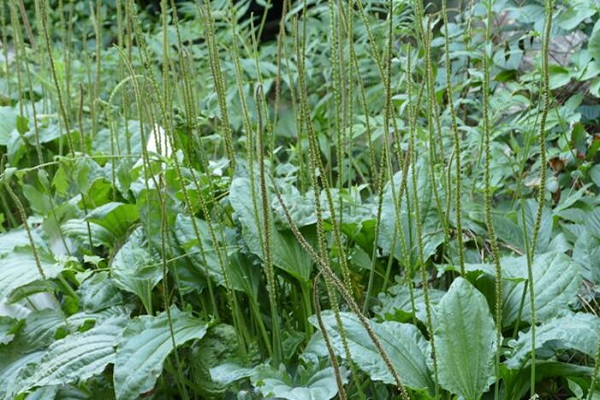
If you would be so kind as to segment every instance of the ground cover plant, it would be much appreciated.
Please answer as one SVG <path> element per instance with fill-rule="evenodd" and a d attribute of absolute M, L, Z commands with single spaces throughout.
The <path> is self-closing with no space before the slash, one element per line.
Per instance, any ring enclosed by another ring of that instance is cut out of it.
<path fill-rule="evenodd" d="M 599 399 L 600 169 L 600 26 L 598 5 L 587 1 L 487 1 L 466 3 L 383 0 L 286 0 L 280 23 L 249 17 L 250 1 L 161 2 L 150 8 L 131 0 L 7 0 L 0 7 L 0 399 L 175 399 Z"/>

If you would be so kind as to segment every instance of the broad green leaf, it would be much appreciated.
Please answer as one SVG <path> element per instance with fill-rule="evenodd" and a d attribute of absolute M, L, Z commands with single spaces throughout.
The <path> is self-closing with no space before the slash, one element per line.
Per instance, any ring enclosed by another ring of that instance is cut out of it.
<path fill-rule="evenodd" d="M 242 233 L 244 240 L 250 251 L 261 258 L 264 258 L 263 252 L 264 222 L 259 190 L 257 185 L 253 194 L 250 180 L 246 178 L 235 178 L 231 183 L 229 199 L 242 225 Z M 309 281 L 312 271 L 313 261 L 291 234 L 280 233 L 276 228 L 271 214 L 271 247 L 273 255 L 274 264 L 291 275 L 305 285 Z M 270 208 L 268 213 L 272 213 Z"/>
<path fill-rule="evenodd" d="M 577 239 L 574 245 L 572 257 L 574 261 L 580 264 L 582 268 L 581 271 L 583 277 L 589 281 L 597 285 L 600 284 L 600 240 L 592 235 L 589 230 L 585 230 Z"/>
<path fill-rule="evenodd" d="M 589 378 L 593 373 L 593 367 L 573 364 L 557 361 L 546 361 L 537 359 L 535 367 L 536 382 L 544 381 L 548 378 L 555 380 L 561 377 L 573 379 L 577 377 L 585 380 L 589 382 Z M 528 394 L 530 390 L 531 374 L 531 363 L 528 363 L 517 369 L 510 369 L 504 364 L 500 364 L 500 376 L 506 388 L 505 394 L 502 399 L 517 399 L 530 398 Z"/>
<path fill-rule="evenodd" d="M 297 367 L 295 380 L 284 370 L 277 371 L 270 367 L 266 366 L 256 369 L 256 373 L 252 378 L 253 383 L 264 397 L 272 397 L 291 400 L 328 400 L 336 396 L 338 389 L 334 372 L 332 366 L 318 371 L 312 371 L 312 368 L 305 369 L 303 366 Z M 348 374 L 343 368 L 341 371 L 343 383 L 346 383 Z"/>
<path fill-rule="evenodd" d="M 81 243 L 89 244 L 90 238 L 94 247 L 104 246 L 110 248 L 113 246 L 116 239 L 115 235 L 105 228 L 97 223 L 86 221 L 82 219 L 71 219 L 64 222 L 61 226 L 61 230 L 64 235 L 76 239 Z"/>
<path fill-rule="evenodd" d="M 217 383 L 225 386 L 229 385 L 241 379 L 248 378 L 254 374 L 254 368 L 245 368 L 237 364 L 233 363 L 225 363 L 218 366 L 214 367 L 210 369 L 210 375 L 212 380 Z"/>
<path fill-rule="evenodd" d="M 598 12 L 597 8 L 593 6 L 593 3 L 585 0 L 572 0 L 569 4 L 569 6 L 567 10 L 559 15 L 558 21 L 558 25 L 563 29 L 570 31 L 576 28 L 585 20 L 594 16 Z"/>
<path fill-rule="evenodd" d="M 142 148 L 142 135 L 141 130 L 145 129 L 144 135 L 147 139 L 150 135 L 150 130 L 148 126 L 143 126 L 139 121 L 131 120 L 127 121 L 117 120 L 117 131 L 113 136 L 110 129 L 102 129 L 94 136 L 93 147 L 94 151 L 98 153 L 117 155 L 137 155 L 141 154 Z M 110 146 L 114 143 L 115 150 Z"/>
<path fill-rule="evenodd" d="M 584 222 L 586 227 L 592 235 L 600 239 L 600 208 L 595 208 L 585 214 L 585 218 Z"/>
<path fill-rule="evenodd" d="M 137 399 L 140 395 L 152 389 L 163 370 L 163 364 L 168 355 L 174 350 L 173 345 L 178 346 L 192 339 L 200 339 L 206 334 L 207 325 L 187 312 L 182 312 L 173 306 L 170 311 L 173 335 L 171 338 L 171 330 L 166 311 L 156 316 L 140 316 L 130 321 L 124 331 L 118 344 L 114 370 L 114 383 L 117 400 L 130 399 Z"/>
<path fill-rule="evenodd" d="M 82 308 L 87 312 L 94 312 L 114 306 L 119 305 L 123 303 L 123 298 L 122 294 L 117 287 L 113 279 L 109 277 L 107 271 L 101 271 L 94 274 L 84 281 L 83 281 L 78 289 L 79 301 Z"/>
<path fill-rule="evenodd" d="M 409 168 L 407 177 L 408 181 L 406 192 L 402 197 L 400 210 L 396 210 L 395 202 L 399 199 L 402 180 L 402 171 L 395 174 L 391 181 L 387 183 L 384 192 L 382 214 L 378 240 L 378 244 L 382 249 L 384 254 L 390 254 L 393 250 L 393 256 L 401 262 L 405 262 L 408 256 L 411 265 L 417 264 L 418 256 L 418 242 L 415 219 L 414 207 L 407 207 L 407 194 L 413 202 L 413 191 L 412 168 Z M 423 243 L 423 255 L 426 260 L 433 255 L 444 240 L 443 230 L 434 197 L 433 184 L 427 164 L 421 158 L 415 172 L 417 179 L 417 186 L 416 190 L 419 202 Z M 403 230 L 405 243 L 402 243 L 398 228 Z M 438 193 L 442 202 L 444 197 L 441 184 Z"/>
<path fill-rule="evenodd" d="M 97 224 L 105 228 L 117 237 L 124 237 L 131 224 L 139 219 L 139 215 L 137 207 L 135 205 L 116 202 L 112 202 L 103 205 L 93 210 L 86 216 L 86 220 Z"/>
<path fill-rule="evenodd" d="M 30 248 L 28 247 L 19 247 L 0 258 L 0 302 L 11 295 L 11 293 L 21 287 L 37 281 L 44 281 L 38 268 L 37 262 Z M 62 270 L 62 266 L 54 261 L 52 256 L 38 248 L 37 253 L 39 257 L 39 266 L 47 279 L 54 278 L 59 275 Z"/>
<path fill-rule="evenodd" d="M 534 256 L 532 268 L 534 285 L 536 322 L 541 322 L 554 317 L 567 310 L 568 304 L 575 299 L 581 283 L 580 266 L 563 253 L 547 253 Z M 517 258 L 507 258 L 502 261 L 503 271 L 506 278 L 510 278 L 514 281 L 505 280 L 504 285 L 503 326 L 509 326 L 517 321 L 519 314 L 522 321 L 531 322 L 530 293 L 525 287 L 526 281 L 516 282 L 514 280 L 527 280 L 527 261 L 525 256 Z M 526 290 L 524 301 L 523 296 L 524 290 Z"/>
<path fill-rule="evenodd" d="M 144 240 L 141 226 L 132 233 L 127 241 L 119 250 L 115 256 L 111 265 L 111 273 L 115 283 L 119 288 L 128 291 L 137 295 L 144 305 L 147 311 L 151 312 L 152 308 L 152 290 L 163 277 L 162 265 L 159 259 L 151 256 L 144 245 Z"/>
<path fill-rule="evenodd" d="M 44 351 L 36 351 L 23 354 L 21 349 L 15 348 L 12 343 L 5 347 L 0 348 L 0 399 L 13 399 L 23 388 L 24 383 L 21 377 L 22 372 L 26 369 L 28 365 L 39 365 L 40 361 L 45 353 Z"/>
<path fill-rule="evenodd" d="M 27 395 L 26 400 L 37 400 L 56 399 L 56 396 L 59 389 L 59 385 L 52 385 L 50 386 L 46 386 L 30 391 Z"/>
<path fill-rule="evenodd" d="M 19 115 L 17 109 L 13 107 L 0 107 L 0 146 L 8 146 L 12 132 L 16 129 L 17 125 L 17 116 Z"/>
<path fill-rule="evenodd" d="M 549 208 L 545 207 L 542 211 L 541 223 L 536 246 L 536 255 L 550 251 L 550 242 L 552 238 L 553 225 L 551 213 Z M 529 199 L 524 202 L 523 206 L 524 208 L 523 213 L 519 212 L 518 214 L 518 218 L 520 226 L 520 232 L 533 232 L 536 218 L 538 205 L 536 200 Z M 527 249 L 523 247 L 521 249 L 524 253 Z M 522 217 L 524 212 L 524 222 Z M 526 239 L 531 241 L 531 238 Z"/>
<path fill-rule="evenodd" d="M 379 293 L 379 299 L 380 305 L 373 308 L 375 313 L 383 320 L 392 320 L 400 322 L 412 322 L 413 314 L 420 322 L 427 323 L 427 315 L 424 291 L 420 288 L 413 289 L 412 296 L 408 287 L 402 283 L 391 287 L 387 293 Z M 434 306 L 438 304 L 445 292 L 430 288 L 428 292 L 430 305 Z M 413 301 L 415 308 L 413 311 Z"/>
<path fill-rule="evenodd" d="M 223 275 L 223 270 L 227 265 L 228 252 L 227 244 L 213 243 L 207 222 L 199 219 L 195 219 L 199 237 L 200 244 L 197 237 L 190 217 L 179 214 L 176 219 L 175 234 L 187 256 L 193 260 L 195 266 L 203 275 L 207 276 L 218 284 L 224 286 L 225 282 Z M 219 257 L 218 251 L 220 250 L 224 265 L 222 267 Z M 220 228 L 215 225 L 216 234 L 220 234 Z M 220 245 L 220 249 L 215 247 Z"/>
<path fill-rule="evenodd" d="M 35 372 L 26 382 L 24 389 L 28 389 L 36 386 L 61 385 L 76 381 L 83 381 L 103 372 L 107 365 L 113 363 L 115 358 L 115 345 L 127 319 L 121 317 L 106 320 L 89 330 L 82 333 L 74 333 L 52 343 L 36 367 Z"/>
<path fill-rule="evenodd" d="M 227 389 L 227 385 L 211 378 L 211 368 L 223 363 L 228 362 L 240 361 L 239 356 L 241 353 L 237 334 L 234 326 L 223 324 L 219 324 L 209 329 L 204 337 L 192 347 L 192 351 L 190 359 L 191 372 L 191 376 L 201 394 L 205 398 L 209 398 L 222 397 L 224 393 Z"/>
<path fill-rule="evenodd" d="M 17 229 L 1 234 L 0 235 L 0 257 L 5 254 L 10 252 L 16 247 L 21 247 L 30 245 L 29 238 L 25 229 Z M 32 232 L 35 244 L 44 247 L 43 241 L 39 237 L 39 236 L 35 230 Z M 0 269 L 1 272 L 1 266 Z"/>
<path fill-rule="evenodd" d="M 406 386 L 416 389 L 427 388 L 432 389 L 434 385 L 427 364 L 425 340 L 419 330 L 413 324 L 405 324 L 389 321 L 378 323 L 370 321 L 371 327 L 381 342 L 383 347 L 391 360 L 396 371 Z M 370 338 L 366 330 L 361 324 L 357 316 L 351 313 L 342 312 L 340 315 L 352 358 L 358 367 L 375 381 L 382 381 L 388 384 L 396 383 Z M 344 349 L 333 312 L 328 311 L 323 313 L 322 317 L 333 346 L 338 356 L 345 357 Z M 327 355 L 323 339 L 319 338 L 313 345 L 314 349 L 323 356 Z M 318 327 L 316 317 L 312 316 L 309 320 L 313 325 Z"/>
<path fill-rule="evenodd" d="M 590 54 L 596 61 L 596 62 L 600 62 L 600 20 L 597 20 L 595 24 L 592 32 L 590 37 L 588 41 L 588 47 Z"/>
<path fill-rule="evenodd" d="M 496 333 L 494 321 L 485 298 L 477 289 L 464 279 L 459 277 L 452 284 L 448 292 L 439 303 L 436 313 L 437 317 L 434 332 L 439 379 L 441 386 L 453 393 L 462 396 L 467 400 L 478 400 L 494 381 L 494 362 L 496 347 Z"/>
<path fill-rule="evenodd" d="M 15 346 L 25 349 L 29 351 L 40 349 L 48 346 L 53 342 L 58 331 L 66 329 L 66 323 L 60 311 L 47 308 L 42 310 L 36 310 L 30 313 L 24 321 L 24 325 L 15 338 Z"/>
<path fill-rule="evenodd" d="M 523 235 L 523 229 L 509 217 L 505 215 L 493 214 L 492 219 L 496 234 L 499 240 L 522 251 L 525 249 L 525 245 Z"/>
<path fill-rule="evenodd" d="M 550 320 L 536 328 L 535 339 L 536 357 L 539 359 L 548 359 L 557 354 L 560 350 L 576 350 L 593 358 L 597 355 L 598 343 L 600 339 L 600 318 L 594 315 L 587 313 L 576 314 Z M 513 349 L 512 356 L 504 362 L 509 368 L 516 369 L 521 368 L 529 357 L 532 349 L 531 342 L 531 334 L 528 332 L 520 332 L 518 340 L 508 343 Z"/>
<path fill-rule="evenodd" d="M 241 290 L 249 296 L 251 300 L 256 302 L 260 288 L 260 283 L 262 271 L 259 266 L 251 262 L 242 254 L 238 251 L 230 256 L 228 268 L 228 274 L 232 287 L 237 290 Z"/>
<path fill-rule="evenodd" d="M 14 338 L 12 333 L 18 324 L 18 320 L 14 318 L 8 316 L 0 315 L 0 346 L 8 343 Z"/>

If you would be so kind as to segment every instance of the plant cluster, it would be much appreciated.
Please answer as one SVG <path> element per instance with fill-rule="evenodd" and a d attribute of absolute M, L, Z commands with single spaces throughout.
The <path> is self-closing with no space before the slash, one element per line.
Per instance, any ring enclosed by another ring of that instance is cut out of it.
<path fill-rule="evenodd" d="M 430 5 L 389 0 L 287 0 L 277 39 L 259 42 L 267 19 L 245 19 L 251 1 L 160 2 L 159 16 L 140 11 L 134 0 L 58 1 L 9 0 L 0 12 L 0 399 L 135 399 L 139 398 L 228 399 L 600 399 L 600 196 L 600 27 L 598 6 L 584 0 L 532 2 L 505 0 Z"/>

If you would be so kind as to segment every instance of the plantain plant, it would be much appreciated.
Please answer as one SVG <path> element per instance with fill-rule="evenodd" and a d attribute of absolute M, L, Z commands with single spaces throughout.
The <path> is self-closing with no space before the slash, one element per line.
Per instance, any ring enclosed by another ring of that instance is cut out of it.
<path fill-rule="evenodd" d="M 328 0 L 266 1 L 263 15 L 247 18 L 258 2 L 247 0 L 184 2 L 163 0 L 146 10 L 133 0 L 7 0 L 0 11 L 0 399 L 44 398 L 323 399 L 599 399 L 600 320 L 598 313 L 600 215 L 597 125 L 600 120 L 600 26 L 597 7 L 588 2 L 517 2 L 502 0 L 453 4 L 382 0 Z M 269 7 L 284 5 L 280 21 L 268 22 Z M 279 35 L 269 39 L 261 33 L 279 25 Z"/>

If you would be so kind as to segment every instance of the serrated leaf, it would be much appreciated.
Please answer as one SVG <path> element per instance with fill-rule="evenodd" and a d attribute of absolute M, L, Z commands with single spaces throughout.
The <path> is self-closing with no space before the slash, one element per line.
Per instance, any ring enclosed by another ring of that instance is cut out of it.
<path fill-rule="evenodd" d="M 26 382 L 24 390 L 37 386 L 61 385 L 76 381 L 83 381 L 103 372 L 107 365 L 113 363 L 115 358 L 115 344 L 124 327 L 126 318 L 120 317 L 106 320 L 89 330 L 82 333 L 73 333 L 51 344 L 47 351 L 42 358 L 34 373 Z"/>
<path fill-rule="evenodd" d="M 40 273 L 35 257 L 29 247 L 19 247 L 0 258 L 0 302 L 11 295 L 12 292 L 19 288 L 34 282 L 43 280 L 44 279 Z M 38 248 L 39 266 L 48 280 L 59 275 L 63 268 L 47 253 Z"/>
<path fill-rule="evenodd" d="M 580 313 L 550 320 L 536 328 L 535 337 L 535 345 L 537 358 L 550 358 L 556 354 L 559 350 L 576 350 L 593 358 L 597 355 L 598 343 L 600 339 L 600 318 L 594 315 L 587 313 Z M 528 332 L 521 332 L 519 336 L 518 340 L 509 345 L 515 350 L 511 357 L 504 362 L 509 368 L 516 369 L 521 368 L 524 363 L 531 353 L 531 334 Z"/>
<path fill-rule="evenodd" d="M 478 400 L 494 381 L 494 361 L 496 349 L 496 334 L 495 325 L 485 297 L 472 285 L 466 280 L 460 277 L 452 283 L 448 292 L 439 303 L 436 313 L 437 317 L 434 332 L 439 379 L 441 386 L 453 393 L 462 396 L 467 400 Z"/>
<path fill-rule="evenodd" d="M 418 329 L 413 324 L 405 324 L 389 321 L 378 323 L 371 321 L 371 326 L 391 360 L 396 371 L 406 386 L 416 389 L 427 388 L 432 389 L 434 385 L 427 364 L 425 351 L 424 338 Z M 370 338 L 365 328 L 361 325 L 357 316 L 351 313 L 341 312 L 340 315 L 352 357 L 358 368 L 370 376 L 372 380 L 392 384 L 396 383 Z M 321 315 L 333 346 L 338 356 L 345 357 L 345 353 L 335 318 L 332 312 L 326 311 Z M 314 325 L 318 327 L 316 317 L 312 316 L 309 320 Z M 318 346 L 325 347 L 321 337 Z"/>
<path fill-rule="evenodd" d="M 174 350 L 173 343 L 178 346 L 192 339 L 200 339 L 206 334 L 207 325 L 187 312 L 182 312 L 173 306 L 170 310 L 173 334 L 172 339 L 166 311 L 156 316 L 140 316 L 130 321 L 124 331 L 118 345 L 115 363 L 114 374 L 115 393 L 118 400 L 129 399 L 137 399 L 139 395 L 148 391 L 153 388 L 163 369 L 163 364 L 168 355 Z"/>
<path fill-rule="evenodd" d="M 552 318 L 565 311 L 569 303 L 575 299 L 581 283 L 580 266 L 563 253 L 547 253 L 534 256 L 532 268 L 535 298 L 534 304 L 537 323 Z M 526 282 L 515 282 L 514 279 L 527 279 L 527 261 L 525 257 L 506 259 L 502 263 L 505 276 L 514 280 L 512 281 L 506 280 L 504 285 L 503 326 L 509 326 L 515 322 L 520 315 L 522 321 L 531 322 L 530 294 L 528 289 L 523 302 L 523 294 Z"/>

